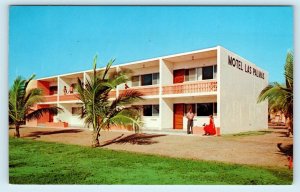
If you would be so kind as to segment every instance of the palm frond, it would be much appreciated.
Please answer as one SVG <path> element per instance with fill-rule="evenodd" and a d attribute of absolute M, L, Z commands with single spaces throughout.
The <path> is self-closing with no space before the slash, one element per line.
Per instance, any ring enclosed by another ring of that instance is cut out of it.
<path fill-rule="evenodd" d="M 289 51 L 286 58 L 285 71 L 284 76 L 285 74 L 286 82 L 286 87 L 289 88 L 293 89 L 293 56 L 294 58 L 293 53 L 292 51 Z"/>
<path fill-rule="evenodd" d="M 122 93 L 112 102 L 111 107 L 112 108 L 114 108 L 118 106 L 122 106 L 131 104 L 138 101 L 143 100 L 142 96 L 144 95 L 140 92 L 135 90 L 127 90 Z"/>
<path fill-rule="evenodd" d="M 128 82 L 128 77 L 124 71 L 118 72 L 112 72 L 110 69 L 112 65 L 115 60 L 110 60 L 107 64 L 105 70 L 98 73 L 96 70 L 97 57 L 95 57 L 93 64 L 94 71 L 93 75 L 90 80 L 86 80 L 85 86 L 79 86 L 77 90 L 79 94 L 79 98 L 83 103 L 83 114 L 79 117 L 83 119 L 86 126 L 92 125 L 94 131 L 99 132 L 101 128 L 109 127 L 111 124 L 116 125 L 141 124 L 140 117 L 140 112 L 138 107 L 130 107 L 131 104 L 142 99 L 141 96 L 143 95 L 139 92 L 134 90 L 128 90 L 118 96 L 119 97 L 112 101 L 109 100 L 109 92 L 114 89 L 119 85 Z M 78 79 L 78 85 L 80 82 Z"/>
<path fill-rule="evenodd" d="M 106 77 L 113 63 L 114 63 L 115 59 L 112 59 L 107 63 L 106 68 L 102 77 L 102 80 L 106 79 Z"/>
<path fill-rule="evenodd" d="M 134 112 L 135 111 L 127 110 L 122 110 L 114 116 L 108 119 L 107 124 L 109 121 L 109 124 L 117 126 L 119 125 L 123 126 L 134 125 L 141 126 L 139 119 L 139 115 Z"/>
<path fill-rule="evenodd" d="M 25 108 L 29 108 L 36 104 L 36 103 L 44 101 L 44 98 L 42 97 L 43 93 L 42 95 L 42 90 L 38 88 L 36 88 L 29 90 L 26 94 L 26 95 L 24 99 L 24 104 Z"/>
<path fill-rule="evenodd" d="M 293 113 L 293 53 L 291 50 L 287 55 L 284 69 L 285 71 L 285 79 L 286 77 L 285 85 L 282 85 L 276 82 L 274 82 L 265 87 L 261 92 L 258 97 L 258 102 L 261 102 L 265 100 L 268 100 L 269 104 L 269 111 L 276 110 L 280 110 L 286 114 L 288 114 L 292 119 Z"/>
<path fill-rule="evenodd" d="M 33 111 L 33 112 L 30 113 L 26 115 L 26 119 L 28 120 L 32 120 L 41 118 L 43 115 L 47 113 L 55 115 L 60 112 L 64 110 L 63 109 L 59 107 L 54 106 L 54 107 L 41 108 Z"/>

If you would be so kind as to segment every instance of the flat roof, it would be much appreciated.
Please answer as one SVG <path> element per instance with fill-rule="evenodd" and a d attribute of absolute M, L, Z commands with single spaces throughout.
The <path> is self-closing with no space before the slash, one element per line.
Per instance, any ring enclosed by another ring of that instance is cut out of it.
<path fill-rule="evenodd" d="M 135 61 L 121 64 L 115 65 L 114 65 L 110 68 L 123 67 L 124 67 L 132 65 L 145 63 L 149 62 L 158 61 L 158 63 L 160 59 L 164 59 L 166 60 L 171 59 L 177 57 L 183 57 L 187 55 L 190 55 L 200 53 L 217 50 L 217 48 L 220 46 L 216 46 L 214 47 L 213 47 L 202 49 L 192 51 L 188 52 L 179 53 L 165 56 L 158 57 L 142 60 Z M 44 80 L 52 78 L 61 76 L 65 76 L 74 75 L 87 72 L 91 72 L 94 70 L 90 69 L 92 70 L 87 70 L 74 72 L 62 74 L 45 77 L 39 78 L 36 80 Z M 98 70 L 96 71 L 105 69 L 105 67 L 95 69 Z"/>
<path fill-rule="evenodd" d="M 154 62 L 159 62 L 160 58 L 161 59 L 172 62 L 178 62 L 191 59 L 196 59 L 207 58 L 211 55 L 215 56 L 213 52 L 217 50 L 220 47 L 237 55 L 243 59 L 253 64 L 257 67 L 262 70 L 266 73 L 268 74 L 268 72 L 260 67 L 259 67 L 250 61 L 244 58 L 238 54 L 223 47 L 218 45 L 218 46 L 208 48 L 200 49 L 192 51 L 179 53 L 170 55 L 163 56 L 147 59 L 129 62 L 111 66 L 111 69 L 114 69 L 118 67 L 123 67 L 137 65 L 144 64 L 148 64 L 146 63 L 153 65 Z M 59 77 L 60 76 L 77 76 L 83 73 L 89 73 L 93 72 L 93 69 L 89 69 L 91 70 L 86 70 L 74 72 L 55 75 L 46 77 L 39 78 L 36 80 L 46 80 Z M 98 68 L 96 69 L 97 71 L 105 69 L 105 65 L 104 67 Z"/>

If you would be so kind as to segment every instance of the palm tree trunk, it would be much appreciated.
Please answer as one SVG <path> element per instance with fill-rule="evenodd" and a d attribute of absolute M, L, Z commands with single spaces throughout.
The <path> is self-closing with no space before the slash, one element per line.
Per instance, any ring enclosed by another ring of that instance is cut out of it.
<path fill-rule="evenodd" d="M 93 137 L 92 140 L 92 147 L 99 147 L 100 146 L 99 139 L 100 134 L 99 134 L 97 130 L 95 132 L 94 130 L 92 137 Z"/>
<path fill-rule="evenodd" d="M 20 137 L 20 133 L 19 130 L 20 126 L 21 125 L 17 124 L 15 126 L 15 137 L 19 138 Z"/>

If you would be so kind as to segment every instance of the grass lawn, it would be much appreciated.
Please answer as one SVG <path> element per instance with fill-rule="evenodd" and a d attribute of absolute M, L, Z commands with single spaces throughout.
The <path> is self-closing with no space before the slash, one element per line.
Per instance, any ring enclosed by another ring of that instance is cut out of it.
<path fill-rule="evenodd" d="M 9 179 L 11 184 L 292 184 L 292 171 L 286 169 L 276 168 L 268 168 L 238 165 L 194 160 L 190 160 L 171 158 L 152 155 L 145 155 L 136 153 L 122 152 L 105 149 L 85 147 L 54 143 L 34 141 L 26 139 L 18 139 L 10 138 L 9 145 Z"/>

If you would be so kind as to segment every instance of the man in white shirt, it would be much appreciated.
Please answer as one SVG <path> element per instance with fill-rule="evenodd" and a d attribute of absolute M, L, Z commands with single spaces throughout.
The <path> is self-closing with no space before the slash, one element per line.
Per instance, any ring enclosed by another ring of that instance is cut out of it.
<path fill-rule="evenodd" d="M 187 134 L 193 134 L 193 120 L 195 115 L 192 110 L 192 108 L 189 108 L 189 110 L 187 114 L 186 113 L 187 120 L 188 118 L 187 125 Z"/>

